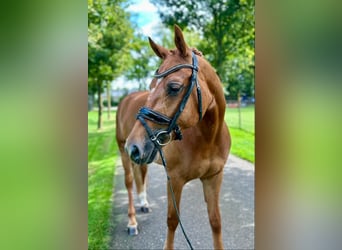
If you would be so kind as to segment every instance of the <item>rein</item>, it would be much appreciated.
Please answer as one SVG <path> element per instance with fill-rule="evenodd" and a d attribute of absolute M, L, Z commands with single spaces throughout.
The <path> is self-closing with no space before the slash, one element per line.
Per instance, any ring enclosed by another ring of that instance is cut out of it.
<path fill-rule="evenodd" d="M 162 146 L 164 146 L 171 142 L 172 139 L 170 135 L 172 131 L 175 133 L 175 140 L 182 140 L 182 134 L 180 128 L 177 123 L 179 117 L 183 111 L 191 93 L 195 85 L 197 89 L 198 104 L 199 120 L 203 119 L 202 118 L 202 99 L 200 86 L 197 79 L 198 67 L 198 61 L 193 51 L 192 53 L 192 64 L 180 64 L 173 67 L 161 73 L 157 73 L 153 76 L 156 78 L 162 78 L 183 68 L 188 68 L 192 69 L 192 74 L 190 78 L 190 84 L 181 102 L 175 115 L 171 118 L 165 115 L 155 111 L 147 107 L 142 107 L 137 114 L 137 118 L 141 123 L 144 127 L 150 139 L 155 145 L 159 152 L 166 174 L 172 199 L 173 203 L 177 216 L 180 225 L 185 238 L 187 241 L 191 249 L 193 249 L 191 243 L 186 234 L 182 224 L 176 202 L 174 193 L 170 179 L 167 169 L 167 164 L 162 150 Z M 148 125 L 145 120 L 146 119 L 160 125 L 168 125 L 168 128 L 165 130 L 161 130 L 153 131 Z"/>

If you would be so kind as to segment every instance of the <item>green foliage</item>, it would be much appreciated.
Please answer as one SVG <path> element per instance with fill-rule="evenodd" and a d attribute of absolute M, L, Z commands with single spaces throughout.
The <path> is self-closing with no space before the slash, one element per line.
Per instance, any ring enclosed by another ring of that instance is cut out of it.
<path fill-rule="evenodd" d="M 130 80 L 135 80 L 139 82 L 139 90 L 144 90 L 148 88 L 147 83 L 147 77 L 151 76 L 151 72 L 157 68 L 155 59 L 153 61 L 154 55 L 152 50 L 149 45 L 148 38 L 138 34 L 134 36 L 131 45 L 131 52 L 130 54 L 131 66 L 126 68 L 125 74 L 126 78 Z"/>
<path fill-rule="evenodd" d="M 125 94 L 118 99 L 119 100 L 114 100 L 112 96 L 111 100 L 110 105 L 112 107 L 118 106 L 118 105 L 120 102 L 127 94 Z M 105 99 L 103 102 L 103 106 L 106 107 L 108 107 L 108 100 Z"/>
<path fill-rule="evenodd" d="M 189 0 L 152 0 L 157 5 L 159 14 L 163 22 L 167 25 L 172 26 L 176 23 L 184 29 L 188 28 L 194 32 L 198 32 L 200 38 L 198 43 L 193 45 L 199 48 L 217 71 L 230 96 L 236 98 L 239 92 L 252 96 L 254 95 L 254 10 L 254 0 L 207 0 L 203 1 Z"/>
<path fill-rule="evenodd" d="M 88 1 L 88 73 L 90 89 L 92 89 L 91 85 L 98 84 L 102 84 L 103 81 L 111 81 L 122 73 L 124 68 L 123 66 L 128 56 L 128 45 L 133 36 L 133 30 L 129 21 L 129 15 L 124 10 L 124 0 L 98 0 L 96 1 Z"/>
<path fill-rule="evenodd" d="M 88 83 L 88 94 L 92 95 L 97 91 L 98 99 L 98 128 L 100 129 L 102 125 L 102 114 L 101 95 L 104 87 L 110 88 L 111 81 L 120 75 L 124 69 L 128 56 L 128 48 L 130 39 L 133 37 L 133 30 L 129 21 L 129 16 L 124 10 L 126 0 L 99 0 L 93 1 L 89 0 L 88 3 Z"/>

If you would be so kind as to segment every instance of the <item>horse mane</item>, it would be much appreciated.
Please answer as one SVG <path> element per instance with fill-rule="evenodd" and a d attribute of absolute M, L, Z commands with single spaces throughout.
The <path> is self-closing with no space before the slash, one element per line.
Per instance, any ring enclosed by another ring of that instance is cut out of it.
<path fill-rule="evenodd" d="M 197 55 L 201 57 L 203 57 L 203 53 L 196 48 L 194 47 L 190 49 Z"/>
<path fill-rule="evenodd" d="M 194 47 L 193 47 L 189 49 L 197 55 L 201 57 L 203 57 L 203 53 L 196 48 Z M 171 54 L 175 54 L 176 53 L 176 49 L 171 49 L 169 51 Z"/>

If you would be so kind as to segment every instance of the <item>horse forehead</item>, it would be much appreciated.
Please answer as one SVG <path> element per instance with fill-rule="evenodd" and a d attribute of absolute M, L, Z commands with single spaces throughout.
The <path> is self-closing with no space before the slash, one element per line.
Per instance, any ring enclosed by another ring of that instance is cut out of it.
<path fill-rule="evenodd" d="M 177 80 L 181 81 L 185 79 L 186 78 L 191 76 L 192 69 L 186 67 L 178 69 L 178 70 L 168 74 L 161 78 L 157 78 L 163 80 L 173 78 L 177 78 Z M 157 71 L 158 74 L 161 74 L 174 67 L 180 65 L 189 64 L 191 64 L 183 61 L 179 61 L 175 63 L 162 64 Z M 157 83 L 156 85 L 158 85 Z"/>
<path fill-rule="evenodd" d="M 192 63 L 185 60 L 177 55 L 173 54 L 174 55 L 170 55 L 163 61 L 158 70 L 159 73 L 165 71 L 170 68 L 180 64 L 185 64 Z"/>
<path fill-rule="evenodd" d="M 163 82 L 161 81 L 165 78 L 163 77 L 159 78 L 158 78 L 156 83 L 156 87 L 161 83 L 159 82 Z"/>
<path fill-rule="evenodd" d="M 162 78 L 158 78 L 155 85 L 154 84 L 153 89 L 152 87 L 150 91 L 152 94 L 155 90 L 157 86 L 158 88 L 158 86 L 163 79 L 163 76 Z"/>

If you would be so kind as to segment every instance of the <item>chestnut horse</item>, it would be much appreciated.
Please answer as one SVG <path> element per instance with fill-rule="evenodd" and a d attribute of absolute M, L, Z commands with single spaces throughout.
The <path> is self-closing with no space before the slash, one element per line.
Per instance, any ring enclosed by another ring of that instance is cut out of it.
<path fill-rule="evenodd" d="M 154 162 L 161 164 L 165 160 L 167 164 L 167 170 L 173 190 L 176 204 L 178 211 L 183 187 L 189 181 L 197 178 L 201 180 L 212 232 L 214 249 L 223 249 L 221 229 L 221 220 L 219 204 L 219 196 L 223 175 L 223 169 L 229 153 L 231 141 L 229 131 L 224 121 L 225 108 L 226 104 L 221 83 L 215 71 L 196 49 L 192 49 L 187 46 L 180 28 L 175 25 L 175 41 L 176 49 L 169 50 L 157 44 L 149 37 L 150 46 L 157 56 L 161 58 L 162 62 L 150 86 L 150 91 L 134 93 L 123 99 L 118 108 L 117 115 L 117 141 L 121 152 L 122 162 L 125 172 L 125 182 L 128 192 L 129 203 L 128 210 L 129 220 L 128 224 L 129 232 L 137 234 L 137 224 L 133 199 L 133 177 L 136 182 L 136 186 L 141 205 L 144 211 L 148 211 L 148 203 L 146 199 L 146 180 L 147 164 Z M 173 249 L 175 231 L 178 225 L 177 212 L 173 204 L 171 192 L 168 188 L 167 234 L 164 249 Z"/>

